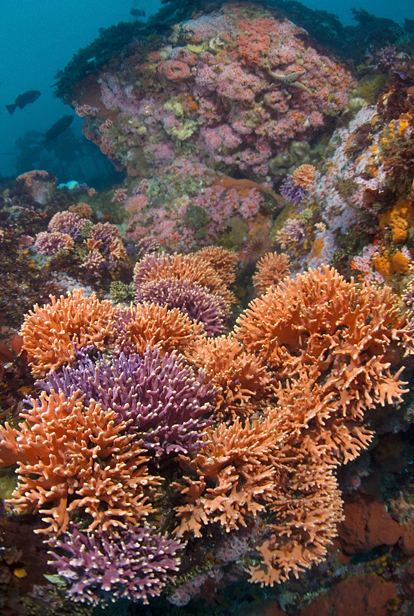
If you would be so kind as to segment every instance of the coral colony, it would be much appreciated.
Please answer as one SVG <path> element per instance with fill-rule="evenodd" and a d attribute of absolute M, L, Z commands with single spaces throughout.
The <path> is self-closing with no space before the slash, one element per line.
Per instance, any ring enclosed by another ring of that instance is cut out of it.
<path fill-rule="evenodd" d="M 414 480 L 411 473 L 413 405 L 412 381 L 414 342 L 414 64 L 408 48 L 402 53 L 392 44 L 372 56 L 359 83 L 347 67 L 322 54 L 303 29 L 270 9 L 249 3 L 224 5 L 175 24 L 166 35 L 135 41 L 75 87 L 70 103 L 85 122 L 83 130 L 127 176 L 125 182 L 101 194 L 84 185 L 69 191 L 43 170 L 24 173 L 1 196 L 6 222 L 0 238 L 2 266 L 10 268 L 10 296 L 6 288 L 2 311 L 20 331 L 0 347 L 1 403 L 0 444 L 2 524 L 6 545 L 0 549 L 0 612 L 34 615 L 51 602 L 63 613 L 85 615 L 120 599 L 146 604 L 159 600 L 172 611 L 247 579 L 256 590 L 257 614 L 267 605 L 260 589 L 274 592 L 273 614 L 290 603 L 298 616 L 342 614 L 345 592 L 357 606 L 378 602 L 366 616 L 410 613 L 414 546 Z M 41 577 L 29 572 L 27 545 L 35 546 Z"/>

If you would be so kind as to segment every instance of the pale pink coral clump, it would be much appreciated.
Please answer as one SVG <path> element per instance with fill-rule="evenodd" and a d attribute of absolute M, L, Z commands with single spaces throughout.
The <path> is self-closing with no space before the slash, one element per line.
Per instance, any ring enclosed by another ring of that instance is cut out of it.
<path fill-rule="evenodd" d="M 125 209 L 131 212 L 141 212 L 143 208 L 147 206 L 149 202 L 149 198 L 143 194 L 138 194 L 130 197 L 126 200 L 125 205 Z"/>

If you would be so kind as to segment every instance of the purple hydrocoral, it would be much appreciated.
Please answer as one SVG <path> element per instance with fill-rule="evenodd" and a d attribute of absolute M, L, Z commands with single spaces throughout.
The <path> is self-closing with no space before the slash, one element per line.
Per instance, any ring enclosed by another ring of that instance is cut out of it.
<path fill-rule="evenodd" d="M 215 390 L 211 384 L 203 382 L 204 378 L 202 374 L 195 376 L 194 372 L 174 353 L 161 356 L 157 349 L 148 349 L 143 357 L 134 353 L 128 356 L 122 353 L 117 357 L 107 359 L 100 354 L 93 360 L 80 351 L 77 366 L 63 368 L 60 373 L 50 372 L 44 380 L 36 383 L 48 392 L 61 390 L 69 396 L 79 389 L 85 396 L 84 404 L 88 405 L 91 399 L 101 402 L 103 410 L 112 409 L 117 412 L 117 421 L 132 421 L 129 430 L 137 433 L 142 440 L 142 445 L 157 457 L 178 453 L 187 454 L 200 448 L 202 441 L 201 434 L 203 429 L 213 422 L 207 417 L 212 411 L 213 407 L 211 403 L 215 395 Z"/>
<path fill-rule="evenodd" d="M 229 317 L 229 311 L 224 301 L 219 297 L 210 293 L 205 289 L 196 284 L 186 282 L 171 280 L 155 280 L 141 284 L 136 292 L 136 298 L 137 302 L 149 302 L 165 306 L 169 309 L 178 308 L 187 315 L 190 319 L 203 324 L 205 332 L 207 336 L 214 336 L 223 333 L 226 319 Z"/>
<path fill-rule="evenodd" d="M 177 553 L 183 546 L 178 542 L 157 533 L 147 525 L 120 530 L 112 535 L 102 532 L 85 535 L 74 525 L 69 532 L 61 538 L 49 540 L 52 549 L 58 549 L 59 553 L 52 551 L 48 553 L 55 559 L 48 563 L 55 567 L 59 575 L 67 579 L 69 584 L 67 593 L 73 601 L 95 604 L 105 603 L 107 599 L 125 598 L 135 601 L 140 600 L 147 605 L 149 597 L 159 596 L 163 587 L 174 578 L 174 572 L 178 570 L 179 560 Z"/>
<path fill-rule="evenodd" d="M 80 239 L 82 231 L 87 221 L 81 218 L 75 213 L 68 211 L 63 211 L 55 214 L 50 221 L 48 227 L 49 232 L 53 233 L 56 232 L 67 234 L 71 236 L 75 240 Z"/>
<path fill-rule="evenodd" d="M 121 239 L 121 236 L 118 229 L 115 225 L 108 223 L 98 223 L 94 225 L 88 237 L 91 242 L 102 242 L 100 246 L 99 245 L 99 250 L 105 254 L 109 253 L 112 245 L 114 241 Z"/>
<path fill-rule="evenodd" d="M 34 245 L 34 249 L 40 254 L 45 255 L 54 255 L 61 250 L 72 250 L 74 246 L 74 240 L 69 234 L 57 232 L 50 233 L 46 232 L 42 232 L 37 235 Z"/>
<path fill-rule="evenodd" d="M 296 206 L 300 205 L 306 194 L 305 190 L 300 186 L 295 183 L 292 177 L 287 177 L 282 183 L 280 189 L 280 193 L 284 199 L 291 202 Z"/>

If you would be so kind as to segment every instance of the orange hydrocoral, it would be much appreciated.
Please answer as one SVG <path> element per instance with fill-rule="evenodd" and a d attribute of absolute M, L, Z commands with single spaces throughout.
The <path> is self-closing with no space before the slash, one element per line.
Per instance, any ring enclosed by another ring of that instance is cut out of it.
<path fill-rule="evenodd" d="M 216 408 L 215 417 L 220 420 L 239 417 L 246 417 L 265 404 L 266 396 L 270 390 L 270 379 L 265 366 L 253 355 L 247 352 L 240 343 L 233 336 L 229 335 L 215 338 L 203 338 L 194 348 L 191 354 L 191 361 L 206 374 L 208 380 L 214 384 L 218 392 L 215 401 Z"/>
<path fill-rule="evenodd" d="M 193 480 L 188 476 L 183 476 L 188 485 L 184 487 L 179 483 L 172 484 L 185 496 L 186 504 L 175 508 L 180 523 L 176 530 L 177 535 L 181 536 L 188 531 L 200 538 L 202 525 L 219 522 L 227 532 L 247 525 L 249 517 L 265 512 L 266 504 L 270 499 L 274 489 L 275 469 L 272 463 L 272 455 L 282 438 L 281 434 L 274 432 L 271 420 L 247 422 L 244 426 L 238 418 L 231 424 L 220 423 L 215 427 L 208 428 L 203 435 L 204 445 L 194 458 L 179 456 L 182 466 L 196 473 L 198 478 Z"/>
<path fill-rule="evenodd" d="M 284 253 L 279 254 L 275 252 L 269 252 L 261 258 L 257 265 L 257 272 L 253 277 L 253 284 L 258 295 L 262 295 L 270 287 L 275 286 L 284 278 L 290 274 L 289 261 L 289 257 Z"/>
<path fill-rule="evenodd" d="M 115 260 L 123 260 L 127 259 L 127 253 L 125 247 L 121 238 L 120 237 L 116 237 L 112 239 L 112 240 L 109 246 L 109 250 L 111 257 Z"/>
<path fill-rule="evenodd" d="M 64 392 L 52 390 L 50 394 L 43 392 L 38 400 L 31 399 L 32 408 L 21 415 L 23 420 L 18 429 L 12 429 L 7 425 L 0 430 L 0 447 L 1 465 L 9 464 L 12 459 L 17 463 L 18 484 L 9 501 L 19 513 L 40 511 L 43 521 L 50 525 L 45 529 L 38 529 L 42 533 L 60 533 L 67 529 L 71 513 L 86 513 L 90 531 L 96 528 L 105 529 L 137 523 L 154 510 L 148 498 L 159 479 L 149 475 L 145 463 L 148 459 L 132 435 L 125 434 L 129 423 L 123 422 L 115 425 L 115 411 L 102 411 L 100 404 L 92 400 L 87 408 L 79 391 L 66 399 Z"/>
<path fill-rule="evenodd" d="M 244 316 L 239 319 L 236 334 L 250 352 L 257 353 L 273 370 L 278 379 L 287 379 L 286 384 L 278 390 L 279 404 L 296 406 L 303 397 L 309 397 L 311 411 L 318 408 L 317 423 L 321 432 L 331 435 L 339 459 L 353 459 L 361 447 L 366 446 L 369 433 L 360 427 L 365 411 L 376 405 L 402 401 L 403 383 L 399 378 L 401 370 L 394 375 L 390 372 L 386 354 L 399 344 L 404 345 L 406 352 L 412 350 L 413 332 L 404 315 L 400 314 L 398 298 L 387 287 L 379 290 L 367 284 L 358 287 L 354 281 L 348 282 L 333 269 L 324 267 L 282 282 L 277 288 L 269 290 L 262 298 L 254 300 Z"/>
<path fill-rule="evenodd" d="M 276 393 L 277 407 L 284 415 L 290 435 L 291 442 L 318 458 L 336 465 L 347 462 L 356 458 L 361 450 L 367 447 L 374 435 L 363 423 L 364 416 L 361 410 L 358 415 L 343 416 L 342 409 L 347 402 L 354 403 L 352 396 L 360 397 L 359 387 L 363 390 L 365 383 L 356 379 L 354 383 L 345 383 L 344 387 L 349 386 L 349 390 L 343 392 L 341 398 L 336 391 L 337 384 L 335 377 L 329 376 L 326 382 L 320 382 L 321 374 L 317 367 L 309 366 L 301 367 L 297 376 L 276 385 Z M 400 401 L 402 389 L 398 386 L 389 389 L 389 400 L 396 399 Z"/>
<path fill-rule="evenodd" d="M 296 185 L 301 186 L 305 190 L 309 190 L 313 183 L 316 169 L 313 165 L 307 164 L 303 164 L 296 168 L 293 172 L 291 176 L 292 179 Z"/>
<path fill-rule="evenodd" d="M 195 254 L 191 254 L 183 255 L 175 253 L 171 255 L 161 255 L 157 257 L 151 256 L 146 257 L 136 264 L 134 270 L 134 280 L 135 286 L 148 281 L 169 279 L 192 283 L 196 283 L 221 297 L 229 304 L 235 301 L 233 294 L 227 288 L 227 284 L 223 282 L 222 278 L 209 263 Z"/>
<path fill-rule="evenodd" d="M 203 330 L 203 325 L 190 320 L 187 315 L 176 308 L 170 310 L 164 306 L 145 302 L 118 312 L 117 325 L 116 351 L 139 353 L 143 354 L 148 346 L 160 349 L 162 353 L 170 353 L 174 350 L 184 354 L 189 352 L 198 341 Z"/>
<path fill-rule="evenodd" d="M 186 503 L 175 508 L 180 523 L 176 530 L 178 537 L 189 532 L 200 538 L 204 524 L 219 523 L 228 532 L 248 525 L 255 516 L 264 514 L 267 523 L 261 534 L 266 538 L 256 547 L 262 558 L 260 565 L 250 568 L 251 580 L 264 586 L 287 580 L 290 572 L 295 575 L 325 558 L 328 544 L 336 534 L 336 524 L 343 519 L 340 494 L 330 461 L 318 458 L 316 454 L 324 452 L 322 446 L 317 453 L 312 446 L 302 445 L 296 435 L 291 432 L 291 412 L 278 407 L 268 409 L 262 420 L 252 420 L 243 424 L 238 418 L 230 425 L 222 424 L 208 429 L 204 437 L 205 445 L 194 458 L 180 456 L 181 464 L 197 475 L 193 478 L 185 476 L 186 486 L 176 483 L 172 486 L 178 488 L 185 499 Z"/>
<path fill-rule="evenodd" d="M 113 323 L 114 309 L 111 302 L 106 300 L 100 302 L 94 293 L 88 298 L 83 298 L 83 290 L 75 289 L 72 293 L 68 293 L 67 297 L 61 296 L 57 301 L 54 296 L 50 296 L 52 302 L 41 307 L 37 304 L 26 316 L 20 332 L 23 339 L 23 350 L 27 351 L 29 361 L 35 376 L 41 376 L 52 370 L 56 370 L 64 364 L 73 362 L 75 355 L 75 344 L 79 349 L 89 345 L 94 345 L 100 350 L 104 350 L 113 330 Z"/>
<path fill-rule="evenodd" d="M 49 176 L 49 172 L 48 172 L 44 170 L 33 170 L 24 173 L 18 176 L 17 176 L 16 180 L 23 180 L 28 187 L 33 186 L 34 182 L 39 178 L 44 178 Z"/>
<path fill-rule="evenodd" d="M 237 261 L 237 256 L 235 252 L 230 251 L 218 246 L 210 246 L 201 249 L 194 253 L 194 256 L 200 258 L 210 265 L 216 272 L 225 285 L 227 286 L 231 284 L 235 281 L 235 269 Z"/>
<path fill-rule="evenodd" d="M 74 213 L 76 214 L 81 218 L 90 219 L 92 216 L 92 209 L 88 204 L 80 202 L 79 204 L 73 205 L 69 207 L 69 211 Z"/>
<path fill-rule="evenodd" d="M 278 484 L 281 488 L 279 493 L 275 492 L 270 508 L 275 517 L 276 522 L 267 526 L 266 539 L 256 548 L 263 559 L 259 565 L 250 567 L 251 577 L 249 581 L 258 583 L 263 587 L 286 581 L 291 573 L 297 578 L 299 574 L 314 564 L 321 562 L 326 558 L 328 546 L 337 534 L 336 525 L 343 519 L 341 498 L 336 479 L 328 465 L 315 461 L 308 460 L 305 464 L 301 463 L 296 464 L 285 477 L 280 477 Z M 288 489 L 284 489 L 284 480 L 287 480 Z"/>

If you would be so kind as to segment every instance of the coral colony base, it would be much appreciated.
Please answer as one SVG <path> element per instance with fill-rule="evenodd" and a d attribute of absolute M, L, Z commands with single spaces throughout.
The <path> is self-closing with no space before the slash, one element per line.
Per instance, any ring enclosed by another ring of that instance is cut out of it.
<path fill-rule="evenodd" d="M 278 13 L 257 4 L 230 4 L 173 25 L 168 35 L 133 41 L 96 72 L 75 84 L 69 101 L 85 120 L 84 131 L 126 174 L 125 182 L 100 194 L 88 186 L 60 187 L 48 172 L 35 169 L 1 185 L 0 261 L 8 279 L 0 295 L 0 404 L 0 498 L 0 612 L 5 615 L 72 614 L 83 616 L 125 599 L 134 603 L 134 614 L 160 613 L 207 614 L 343 615 L 350 605 L 365 616 L 412 613 L 414 554 L 413 400 L 414 300 L 414 63 L 410 50 L 389 46 L 353 71 L 319 51 L 306 32 Z M 207 608 L 196 599 L 222 602 Z"/>

